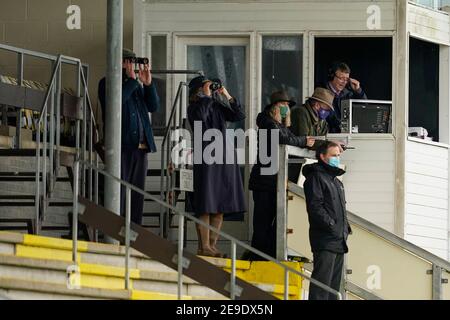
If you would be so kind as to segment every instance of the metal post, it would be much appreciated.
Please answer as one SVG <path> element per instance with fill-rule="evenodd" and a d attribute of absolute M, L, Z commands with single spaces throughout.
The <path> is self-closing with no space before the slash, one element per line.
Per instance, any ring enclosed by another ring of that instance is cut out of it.
<path fill-rule="evenodd" d="M 43 125 L 44 129 L 42 143 L 42 155 L 43 159 L 42 172 L 42 206 L 41 210 L 42 216 L 43 218 L 45 216 L 47 196 L 47 152 L 48 130 L 48 121 L 47 117 L 48 107 L 48 103 L 52 103 L 47 101 L 47 103 L 45 106 L 43 117 Z M 50 83 L 51 87 L 53 83 Z M 49 90 L 53 90 L 50 87 Z"/>
<path fill-rule="evenodd" d="M 35 195 L 35 234 L 39 234 L 40 230 L 40 178 L 41 180 L 40 173 L 40 165 L 41 167 L 40 160 L 40 121 L 37 121 L 36 130 L 36 165 L 35 186 L 35 190 L 36 188 Z"/>
<path fill-rule="evenodd" d="M 126 290 L 130 289 L 130 277 L 129 271 L 130 249 L 130 236 L 131 214 L 131 189 L 128 187 L 126 187 L 126 213 L 125 240 L 125 288 Z"/>
<path fill-rule="evenodd" d="M 16 137 L 15 148 L 18 149 L 21 147 L 21 136 L 22 118 L 21 113 L 22 115 L 22 109 L 18 109 L 17 111 L 16 126 Z M 17 75 L 18 85 L 21 86 L 23 85 L 24 71 L 24 57 L 23 53 L 19 53 L 18 56 L 18 64 Z"/>
<path fill-rule="evenodd" d="M 83 84 L 81 79 L 82 73 L 82 66 L 80 62 L 78 73 L 79 71 L 79 76 L 81 88 L 82 100 L 83 98 L 82 107 L 83 116 L 82 125 L 82 130 L 81 153 L 81 158 L 83 161 L 82 169 L 81 178 L 82 193 L 83 197 L 86 197 L 86 167 L 83 162 L 86 161 L 86 153 L 87 131 L 87 111 L 86 104 L 87 106 L 86 100 L 87 88 Z"/>
<path fill-rule="evenodd" d="M 57 98 L 56 97 L 56 84 L 59 78 L 55 78 L 52 83 L 52 93 L 50 103 L 50 108 L 49 112 L 50 120 L 50 128 L 49 133 L 50 137 L 49 142 L 49 194 L 53 193 L 54 185 L 54 179 L 53 181 L 54 173 L 54 156 L 55 134 L 55 106 Z M 58 70 L 60 65 L 59 61 L 54 62 L 56 63 Z"/>
<path fill-rule="evenodd" d="M 178 268 L 178 300 L 181 300 L 182 296 L 183 282 L 183 254 L 184 232 L 184 217 L 181 213 L 178 216 Z"/>
<path fill-rule="evenodd" d="M 108 0 L 107 5 L 107 63 L 106 86 L 106 103 L 108 111 L 106 115 L 105 155 L 106 171 L 110 174 L 117 177 L 121 177 L 121 115 L 122 93 L 122 57 L 123 35 L 123 0 Z M 105 206 L 108 210 L 120 215 L 120 184 L 109 177 L 105 177 Z M 106 242 L 115 243 L 114 239 L 108 238 Z"/>
<path fill-rule="evenodd" d="M 287 173 L 287 154 L 285 145 L 280 145 L 278 149 L 279 149 L 279 154 L 277 184 L 277 216 L 276 220 L 277 224 L 276 237 L 276 259 L 282 261 L 287 259 L 287 237 L 286 233 L 287 227 L 287 216 L 286 199 L 287 193 L 286 189 Z"/>
<path fill-rule="evenodd" d="M 289 273 L 288 269 L 285 268 L 284 281 L 284 300 L 289 300 Z"/>
<path fill-rule="evenodd" d="M 230 284 L 230 298 L 231 300 L 235 300 L 236 288 L 236 245 L 235 241 L 231 241 L 231 265 Z"/>
<path fill-rule="evenodd" d="M 77 241 L 78 235 L 78 203 L 79 181 L 79 172 L 80 164 L 78 158 L 74 164 L 73 187 L 74 185 L 73 196 L 73 203 L 72 226 L 72 235 L 73 239 L 72 250 L 72 259 L 75 265 L 77 262 L 77 254 L 78 248 L 77 250 L 78 245 Z"/>
<path fill-rule="evenodd" d="M 433 263 L 432 268 L 433 266 L 432 273 L 432 299 L 435 300 L 442 300 L 443 298 L 442 285 L 442 268 L 439 266 Z"/>
<path fill-rule="evenodd" d="M 59 175 L 60 163 L 60 155 L 59 151 L 60 147 L 61 125 L 61 78 L 62 72 L 61 63 L 58 69 L 56 84 L 56 91 L 55 95 L 56 103 L 56 145 L 55 164 L 56 168 L 55 169 L 55 173 L 57 177 Z"/>

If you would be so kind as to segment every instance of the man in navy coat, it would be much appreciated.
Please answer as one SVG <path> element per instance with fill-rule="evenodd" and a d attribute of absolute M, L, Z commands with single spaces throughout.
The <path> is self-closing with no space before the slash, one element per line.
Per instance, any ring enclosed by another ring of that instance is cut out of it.
<path fill-rule="evenodd" d="M 141 189 L 145 188 L 145 180 L 147 169 L 147 155 L 151 152 L 156 152 L 156 148 L 151 124 L 149 114 L 158 111 L 160 103 L 156 88 L 152 81 L 152 77 L 149 64 L 139 65 L 139 72 L 136 76 L 132 59 L 136 57 L 135 53 L 127 49 L 123 49 L 123 72 L 122 95 L 122 124 L 121 179 L 126 181 Z M 132 191 L 131 196 L 131 221 L 142 224 L 143 204 L 144 199 L 142 195 Z M 102 108 L 103 120 L 105 124 L 105 115 L 109 108 L 105 104 L 106 87 L 105 89 L 105 77 L 99 82 L 98 95 Z M 121 212 L 124 216 L 125 198 L 125 188 L 121 189 Z"/>

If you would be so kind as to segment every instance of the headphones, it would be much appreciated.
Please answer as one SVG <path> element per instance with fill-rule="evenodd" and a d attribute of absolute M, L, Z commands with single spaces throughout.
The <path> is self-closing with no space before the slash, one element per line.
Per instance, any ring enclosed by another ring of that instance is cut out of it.
<path fill-rule="evenodd" d="M 341 69 L 350 69 L 346 63 L 342 61 L 336 61 L 335 63 L 334 61 L 328 70 L 327 79 L 328 81 L 332 81 L 334 78 L 337 71 Z"/>
<path fill-rule="evenodd" d="M 328 81 L 332 81 L 334 79 L 336 72 L 341 64 L 343 64 L 340 62 L 333 62 L 329 69 L 328 70 L 327 79 Z"/>

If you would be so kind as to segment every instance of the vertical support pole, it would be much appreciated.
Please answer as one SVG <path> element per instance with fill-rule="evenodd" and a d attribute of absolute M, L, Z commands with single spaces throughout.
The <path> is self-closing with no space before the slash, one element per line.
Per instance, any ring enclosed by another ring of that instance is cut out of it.
<path fill-rule="evenodd" d="M 286 189 L 287 173 L 287 149 L 286 145 L 279 145 L 278 169 L 279 167 L 277 178 L 277 215 L 276 220 L 277 224 L 276 229 L 276 259 L 280 261 L 287 260 L 287 236 L 286 232 L 287 228 L 287 210 L 286 205 L 287 193 Z"/>
<path fill-rule="evenodd" d="M 125 232 L 125 251 L 126 249 L 125 256 L 125 289 L 128 290 L 130 289 L 130 275 L 129 271 L 130 249 L 130 236 L 131 214 L 131 190 L 127 185 L 126 190 L 126 209 Z"/>
<path fill-rule="evenodd" d="M 18 109 L 17 111 L 16 120 L 16 139 L 14 147 L 19 150 L 21 146 L 21 138 L 22 116 L 22 109 Z M 23 85 L 24 71 L 23 64 L 24 66 L 24 57 L 23 53 L 19 53 L 18 55 L 17 76 L 18 81 L 18 85 L 21 86 Z"/>
<path fill-rule="evenodd" d="M 72 226 L 72 235 L 73 239 L 72 248 L 72 259 L 74 264 L 77 264 L 77 257 L 78 245 L 77 241 L 78 235 L 78 203 L 79 181 L 79 171 L 80 166 L 79 159 L 76 159 L 74 165 L 73 184 L 74 188 L 73 193 L 73 203 Z"/>
<path fill-rule="evenodd" d="M 83 68 L 81 63 L 79 63 L 78 66 L 79 67 L 78 72 L 78 76 L 80 83 L 81 94 L 82 100 L 82 113 L 83 115 L 81 133 L 82 131 L 81 140 L 81 158 L 83 162 L 82 167 L 81 174 L 81 194 L 86 198 L 86 166 L 84 165 L 84 161 L 86 161 L 86 152 L 87 130 L 87 123 L 88 117 L 87 119 L 86 96 L 86 86 L 85 88 L 82 78 L 81 80 L 82 74 L 82 68 Z"/>
<path fill-rule="evenodd" d="M 231 243 L 231 265 L 230 284 L 230 298 L 231 300 L 235 300 L 236 296 L 236 244 L 233 240 Z"/>
<path fill-rule="evenodd" d="M 184 240 L 184 223 L 185 217 L 181 214 L 179 214 L 178 217 L 178 271 L 178 300 L 182 300 L 183 280 L 183 250 L 184 244 L 183 246 Z"/>
<path fill-rule="evenodd" d="M 433 264 L 432 275 L 432 299 L 435 300 L 442 300 L 443 298 L 442 285 L 442 269 L 439 265 Z"/>
<path fill-rule="evenodd" d="M 123 0 L 108 0 L 107 5 L 107 63 L 106 86 L 106 103 L 108 111 L 106 115 L 105 155 L 106 168 L 106 172 L 116 177 L 121 178 L 121 117 L 122 95 L 122 58 L 123 36 Z M 120 184 L 109 177 L 105 177 L 105 207 L 110 211 L 120 215 Z M 115 243 L 114 239 L 108 238 L 106 242 Z"/>

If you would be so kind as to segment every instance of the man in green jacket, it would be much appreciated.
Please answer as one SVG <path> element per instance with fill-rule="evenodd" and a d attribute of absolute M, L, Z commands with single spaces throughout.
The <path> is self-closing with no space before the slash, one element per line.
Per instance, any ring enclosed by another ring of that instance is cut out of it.
<path fill-rule="evenodd" d="M 328 124 L 326 119 L 333 109 L 334 94 L 328 89 L 318 87 L 314 91 L 313 95 L 301 106 L 297 106 L 291 109 L 291 125 L 290 130 L 297 136 L 326 136 L 328 133 Z M 301 169 L 301 164 L 293 163 L 288 165 L 288 179 L 297 184 Z M 327 141 L 325 140 L 316 139 L 314 144 L 311 149 L 316 150 L 320 145 L 325 143 Z"/>
<path fill-rule="evenodd" d="M 291 113 L 291 131 L 297 136 L 326 136 L 328 132 L 328 126 L 326 119 L 333 109 L 333 104 L 334 95 L 330 90 L 323 88 L 316 88 L 312 96 L 308 98 L 304 105 L 292 108 Z M 322 141 L 317 139 L 316 142 L 312 149 L 315 150 Z"/>

